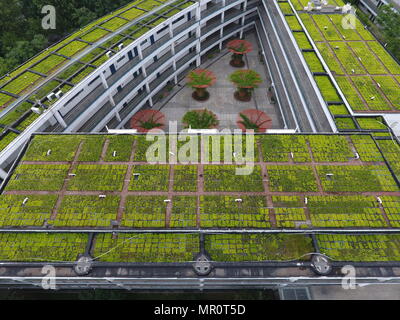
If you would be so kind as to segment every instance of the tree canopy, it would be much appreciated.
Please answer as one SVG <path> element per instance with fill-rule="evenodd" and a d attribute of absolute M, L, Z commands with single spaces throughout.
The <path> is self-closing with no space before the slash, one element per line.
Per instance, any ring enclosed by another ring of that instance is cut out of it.
<path fill-rule="evenodd" d="M 395 56 L 400 57 L 400 13 L 395 11 L 392 5 L 385 5 L 380 8 L 377 18 L 377 21 L 382 28 L 382 31 L 384 35 L 388 45 L 387 46 L 388 48 Z"/>
<path fill-rule="evenodd" d="M 48 46 L 56 42 L 64 37 L 94 20 L 132 1 L 132 0 L 63 0 L 1 0 L 0 5 L 0 76 L 5 74 L 17 66 L 30 58 Z M 41 12 L 43 7 L 47 5 L 53 5 L 56 9 L 56 16 L 57 24 L 55 30 L 44 30 L 42 27 L 42 20 L 44 16 Z"/>

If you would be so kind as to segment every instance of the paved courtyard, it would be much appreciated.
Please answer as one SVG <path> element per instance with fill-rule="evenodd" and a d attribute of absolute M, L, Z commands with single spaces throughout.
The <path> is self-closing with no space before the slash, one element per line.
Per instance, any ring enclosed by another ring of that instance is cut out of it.
<path fill-rule="evenodd" d="M 208 89 L 210 93 L 210 100 L 203 102 L 195 101 L 192 97 L 193 88 L 186 86 L 186 80 L 182 80 L 176 88 L 170 94 L 171 98 L 167 98 L 154 106 L 154 108 L 162 111 L 166 116 L 167 124 L 170 121 L 178 121 L 178 130 L 184 129 L 181 120 L 186 112 L 190 110 L 207 108 L 215 113 L 220 121 L 219 129 L 229 128 L 233 130 L 237 128 L 236 121 L 238 113 L 246 109 L 258 109 L 266 113 L 272 120 L 272 128 L 283 128 L 280 112 L 277 104 L 273 104 L 268 96 L 268 87 L 271 85 L 265 65 L 261 63 L 258 53 L 259 49 L 258 40 L 254 34 L 250 34 L 245 38 L 252 43 L 254 50 L 248 54 L 245 60 L 246 64 L 244 69 L 253 69 L 260 73 L 264 81 L 253 93 L 252 101 L 248 102 L 239 102 L 233 96 L 236 89 L 234 85 L 228 79 L 229 75 L 238 69 L 230 66 L 231 53 L 225 48 L 213 57 L 212 61 L 205 63 L 199 67 L 211 70 L 217 76 L 217 80 L 216 84 Z"/>

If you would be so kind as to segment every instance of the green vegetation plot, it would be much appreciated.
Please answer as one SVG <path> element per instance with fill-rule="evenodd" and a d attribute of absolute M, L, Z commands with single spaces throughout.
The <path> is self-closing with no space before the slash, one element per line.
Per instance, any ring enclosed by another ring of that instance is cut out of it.
<path fill-rule="evenodd" d="M 357 121 L 361 128 L 361 129 L 372 130 L 388 130 L 387 126 L 384 123 L 384 121 L 382 117 L 356 117 Z"/>
<path fill-rule="evenodd" d="M 357 31 L 358 31 L 357 24 L 353 25 L 351 23 L 350 19 L 343 21 L 344 15 L 340 14 L 336 14 L 334 15 L 329 15 L 330 20 L 331 20 L 339 32 L 345 40 L 361 40 L 361 38 Z M 343 28 L 343 22 L 346 26 L 346 28 Z"/>
<path fill-rule="evenodd" d="M 384 48 L 379 42 L 375 41 L 376 42 L 369 42 L 368 45 L 372 50 L 379 58 L 389 71 L 391 74 L 395 74 L 399 75 L 400 73 L 400 66 Z"/>
<path fill-rule="evenodd" d="M 259 165 L 255 165 L 251 173 L 244 175 L 240 175 L 236 174 L 236 169 L 240 168 L 239 166 L 231 165 L 204 165 L 204 175 L 205 191 L 239 191 L 256 192 L 260 192 L 264 191 L 261 173 L 261 169 Z"/>
<path fill-rule="evenodd" d="M 127 165 L 99 165 L 79 164 L 72 172 L 75 176 L 71 177 L 68 186 L 68 190 L 73 191 L 75 190 L 80 191 L 121 191 L 126 173 L 127 169 Z"/>
<path fill-rule="evenodd" d="M 395 191 L 399 190 L 388 169 L 382 165 L 354 165 L 350 166 L 317 166 L 317 170 L 324 190 L 330 192 L 364 192 Z"/>
<path fill-rule="evenodd" d="M 303 52 L 303 55 L 312 73 L 313 72 L 325 72 L 325 70 L 321 62 L 317 56 L 314 52 Z"/>
<path fill-rule="evenodd" d="M 351 50 L 349 46 L 352 43 L 340 42 L 330 42 L 329 44 L 332 50 L 344 68 L 347 74 L 366 74 L 366 71 L 359 60 L 354 54 Z"/>
<path fill-rule="evenodd" d="M 377 140 L 377 142 L 390 166 L 394 172 L 398 179 L 400 179 L 400 148 L 398 144 L 394 141 L 390 140 Z"/>
<path fill-rule="evenodd" d="M 391 102 L 397 110 L 400 110 L 400 82 L 396 82 L 391 76 L 374 76 L 373 79 L 381 89 L 386 96 Z"/>
<path fill-rule="evenodd" d="M 167 204 L 163 201 L 168 197 L 160 196 L 128 196 L 126 200 L 125 211 L 121 223 L 121 227 L 140 228 L 165 228 L 166 208 Z"/>
<path fill-rule="evenodd" d="M 16 94 L 18 94 L 34 84 L 39 80 L 43 78 L 42 77 L 34 73 L 28 71 L 23 73 L 16 78 L 14 80 L 3 87 L 2 90 L 5 91 Z"/>
<path fill-rule="evenodd" d="M 200 251 L 199 244 L 199 234 L 156 234 L 152 233 L 146 234 L 118 234 L 114 240 L 112 234 L 97 234 L 93 251 L 93 256 L 96 257 L 100 256 L 99 261 L 108 262 L 192 262 Z"/>
<path fill-rule="evenodd" d="M 390 104 L 386 101 L 381 93 L 378 89 L 377 85 L 373 82 L 371 77 L 364 76 L 366 77 L 353 77 L 352 79 L 355 85 L 358 89 L 365 100 L 368 104 L 369 108 L 372 110 L 391 110 Z"/>
<path fill-rule="evenodd" d="M 342 228 L 351 227 L 367 227 L 372 228 L 387 227 L 386 223 L 380 209 L 375 197 L 361 196 L 314 196 L 309 197 L 308 206 L 312 222 L 314 227 Z"/>
<path fill-rule="evenodd" d="M 324 37 L 323 36 L 316 25 L 315 24 L 310 15 L 306 13 L 303 13 L 299 15 L 305 26 L 306 26 L 307 30 L 314 42 L 319 41 L 324 41 Z"/>
<path fill-rule="evenodd" d="M 341 130 L 357 130 L 357 128 L 355 122 L 350 118 L 336 118 L 335 121 L 335 123 L 338 129 Z"/>
<path fill-rule="evenodd" d="M 387 73 L 386 69 L 383 66 L 373 55 L 371 51 L 367 45 L 365 43 L 361 42 L 349 42 L 348 44 L 353 51 L 354 51 L 358 58 L 367 70 L 369 74 L 383 74 Z"/>
<path fill-rule="evenodd" d="M 269 178 L 269 182 L 271 191 L 278 192 L 307 192 L 318 191 L 315 177 L 311 166 L 299 165 L 267 165 L 267 169 Z"/>
<path fill-rule="evenodd" d="M 276 222 L 278 228 L 308 228 L 309 226 L 307 220 L 304 201 L 298 196 L 272 196 L 272 199 L 274 207 L 274 211 Z"/>
<path fill-rule="evenodd" d="M 333 49 L 326 43 L 316 43 L 316 45 L 323 58 L 325 62 L 328 66 L 331 72 L 335 75 L 335 74 L 342 75 L 344 74 L 344 72 L 334 53 Z"/>
<path fill-rule="evenodd" d="M 241 202 L 234 201 L 239 197 L 229 196 L 201 196 L 200 225 L 203 228 L 270 228 L 269 211 L 266 205 L 266 200 L 264 196 L 240 196 Z"/>
<path fill-rule="evenodd" d="M 286 162 L 292 158 L 294 162 L 307 162 L 311 161 L 310 154 L 307 145 L 305 136 L 291 135 L 268 135 L 256 137 L 262 148 L 263 157 L 264 161 L 269 162 Z"/>
<path fill-rule="evenodd" d="M 296 32 L 294 33 L 293 34 L 294 38 L 295 38 L 300 49 L 311 49 L 313 48 L 306 35 L 302 32 Z"/>
<path fill-rule="evenodd" d="M 130 20 L 134 20 L 135 18 L 139 17 L 145 13 L 145 11 L 135 8 L 131 8 L 133 9 L 128 10 L 121 14 L 119 15 L 122 17 Z"/>
<path fill-rule="evenodd" d="M 129 22 L 125 20 L 117 17 L 116 17 L 102 24 L 101 27 L 105 28 L 112 31 L 115 31 L 122 27 L 124 25 L 128 23 Z"/>
<path fill-rule="evenodd" d="M 351 139 L 362 161 L 369 162 L 383 161 L 383 158 L 380 152 L 371 136 L 365 135 L 353 135 L 352 134 Z"/>
<path fill-rule="evenodd" d="M 13 109 L 13 110 L 9 112 L 0 119 L 0 124 L 7 126 L 11 125 L 19 119 L 25 113 L 29 110 L 30 110 L 33 105 L 31 103 L 23 102 L 19 104 Z"/>
<path fill-rule="evenodd" d="M 174 196 L 172 200 L 173 205 L 171 214 L 170 223 L 170 228 L 195 228 L 197 225 L 197 196 Z"/>
<path fill-rule="evenodd" d="M 295 16 L 285 16 L 285 19 L 289 26 L 291 30 L 302 30 L 302 28 L 299 22 Z"/>
<path fill-rule="evenodd" d="M 256 143 L 255 144 L 256 139 L 252 137 L 244 135 L 226 136 L 219 136 L 216 135 L 212 136 L 203 136 L 201 140 L 202 142 L 204 153 L 207 157 L 207 161 L 211 163 L 230 163 L 234 162 L 238 164 L 248 162 L 253 162 L 258 160 L 258 149 Z"/>
<path fill-rule="evenodd" d="M 130 191 L 168 191 L 169 185 L 169 169 L 170 169 L 168 165 L 137 165 L 133 167 L 133 172 L 130 183 L 129 188 Z"/>
<path fill-rule="evenodd" d="M 106 136 L 94 136 L 89 135 L 85 136 L 81 136 L 82 145 L 80 151 L 78 158 L 78 161 L 92 162 L 96 162 L 99 161 L 101 156 L 105 141 L 106 141 Z"/>
<path fill-rule="evenodd" d="M 206 250 L 210 255 L 213 261 L 233 262 L 246 261 L 271 261 L 300 260 L 307 259 L 307 254 L 315 251 L 312 245 L 311 237 L 303 235 L 299 235 L 281 234 L 277 235 L 255 234 L 215 234 L 205 236 L 205 246 Z"/>
<path fill-rule="evenodd" d="M 353 110 L 357 111 L 368 110 L 368 109 L 365 103 L 361 98 L 350 79 L 351 78 L 345 77 L 336 77 L 335 79 L 350 105 Z"/>
<path fill-rule="evenodd" d="M 329 256 L 334 260 L 341 261 L 400 261 L 400 235 L 348 235 L 336 234 L 334 235 L 317 235 L 317 239 L 320 252 Z"/>
<path fill-rule="evenodd" d="M 197 166 L 191 165 L 175 165 L 174 168 L 174 191 L 183 192 L 193 192 L 197 191 L 198 176 L 197 171 Z"/>
<path fill-rule="evenodd" d="M 293 14 L 293 12 L 289 4 L 290 3 L 282 3 L 282 2 L 278 4 L 281 9 L 282 13 L 285 14 Z"/>
<path fill-rule="evenodd" d="M 13 132 L 10 131 L 3 136 L 2 137 L 0 141 L 0 151 L 1 151 L 7 147 L 15 138 L 19 135 Z"/>
<path fill-rule="evenodd" d="M 149 149 L 149 147 L 156 143 L 158 143 L 161 145 L 167 144 L 167 140 L 166 142 L 162 137 L 159 141 L 158 137 L 154 137 L 154 141 L 147 141 L 146 138 L 148 136 L 138 136 L 137 138 L 136 136 L 137 142 L 135 148 L 134 161 L 137 162 L 146 162 L 147 160 L 146 154 Z M 161 154 L 158 153 L 162 150 L 158 150 L 160 151 L 154 152 L 154 156 L 157 157 Z"/>
<path fill-rule="evenodd" d="M 61 57 L 56 55 L 51 55 L 46 58 L 46 59 L 42 61 L 38 64 L 31 68 L 34 71 L 41 72 L 39 73 L 47 74 L 49 73 L 55 68 L 62 63 L 66 61 L 65 57 Z"/>
<path fill-rule="evenodd" d="M 57 199 L 57 195 L 31 195 L 27 196 L 23 195 L 0 195 L 0 227 L 17 227 L 34 226 L 39 227 L 43 226 L 45 220 L 50 218 L 52 211 Z"/>
<path fill-rule="evenodd" d="M 109 195 L 105 198 L 100 198 L 96 196 L 66 195 L 64 197 L 55 219 L 50 221 L 50 224 L 56 227 L 61 227 L 65 228 L 73 227 L 77 228 L 82 227 L 111 227 L 111 220 L 116 220 L 120 197 Z"/>
<path fill-rule="evenodd" d="M 28 117 L 27 117 L 21 122 L 16 127 L 16 129 L 22 132 L 23 131 L 31 125 L 40 115 L 36 113 L 32 112 L 31 112 Z"/>
<path fill-rule="evenodd" d="M 109 143 L 104 160 L 107 161 L 129 161 L 132 153 L 132 148 L 135 137 L 133 136 L 108 136 Z"/>
<path fill-rule="evenodd" d="M 74 158 L 81 140 L 81 136 L 73 135 L 70 136 L 66 135 L 61 137 L 56 135 L 55 136 L 47 135 L 36 135 L 33 139 L 27 150 L 27 151 L 23 159 L 25 161 L 72 161 Z"/>
<path fill-rule="evenodd" d="M 350 147 L 349 141 L 347 140 L 345 136 L 331 135 L 311 135 L 307 137 L 311 148 L 313 155 L 315 161 L 320 162 L 346 162 L 354 158 L 355 156 Z"/>
<path fill-rule="evenodd" d="M 396 196 L 382 196 L 381 198 L 383 207 L 387 217 L 392 227 L 399 228 L 400 226 L 400 197 Z"/>
<path fill-rule="evenodd" d="M 341 99 L 338 94 L 329 77 L 325 76 L 317 76 L 316 75 L 315 80 L 318 86 L 325 101 L 337 102 L 341 102 Z"/>
<path fill-rule="evenodd" d="M 334 25 L 327 15 L 312 15 L 312 18 L 315 22 L 326 40 L 331 41 L 342 40 L 341 36 L 340 35 L 336 29 Z"/>
<path fill-rule="evenodd" d="M 62 261 L 69 262 L 76 261 L 79 254 L 83 254 L 88 240 L 88 235 L 84 234 L 68 233 L 70 234 L 54 233 L 0 233 L 0 261 L 29 262 L 41 262 Z"/>
<path fill-rule="evenodd" d="M 57 53 L 70 57 L 74 56 L 76 54 L 81 51 L 88 46 L 88 44 L 84 42 L 80 41 L 74 41 L 72 42 L 61 49 L 57 51 Z"/>
<path fill-rule="evenodd" d="M 349 115 L 349 112 L 346 106 L 344 105 L 330 105 L 332 106 L 328 106 L 328 107 L 330 111 L 333 115 Z"/>
<path fill-rule="evenodd" d="M 56 191 L 60 190 L 64 182 L 65 177 L 66 178 L 69 167 L 68 165 L 23 165 L 18 166 L 11 178 L 7 186 L 6 191 L 13 190 L 29 190 Z"/>
<path fill-rule="evenodd" d="M 82 40 L 90 42 L 95 42 L 99 40 L 109 34 L 110 32 L 103 29 L 97 28 L 93 29 L 93 30 L 81 37 Z"/>

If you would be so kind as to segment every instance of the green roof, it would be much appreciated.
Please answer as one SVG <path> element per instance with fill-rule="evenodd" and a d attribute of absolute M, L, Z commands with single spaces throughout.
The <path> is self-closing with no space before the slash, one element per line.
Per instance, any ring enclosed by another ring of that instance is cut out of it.
<path fill-rule="evenodd" d="M 287 135 L 258 135 L 255 140 L 254 169 L 250 175 L 236 175 L 235 168 L 244 166 L 226 163 L 201 164 L 197 162 L 189 164 L 146 163 L 146 151 L 153 142 L 140 135 L 115 135 L 35 135 L 0 196 L 0 229 L 12 228 L 15 232 L 0 239 L 1 246 L 0 259 L 29 261 L 31 251 L 23 248 L 20 255 L 12 255 L 10 247 L 23 245 L 30 237 L 17 233 L 24 230 L 58 231 L 62 233 L 42 234 L 42 238 L 32 237 L 49 255 L 38 256 L 67 260 L 83 247 L 81 234 L 84 230 L 116 232 L 114 236 L 110 233 L 95 235 L 91 255 L 105 262 L 191 262 L 199 252 L 199 229 L 206 231 L 205 245 L 208 253 L 217 261 L 248 261 L 306 259 L 303 255 L 317 251 L 310 235 L 292 235 L 278 232 L 283 229 L 296 231 L 331 230 L 367 230 L 400 228 L 400 189 L 392 170 L 399 175 L 397 165 L 400 153 L 393 146 L 392 140 L 376 140 L 370 134 L 327 135 L 309 134 Z M 386 258 L 381 251 L 368 255 L 377 246 L 376 241 L 386 241 L 386 235 L 376 235 L 375 244 L 356 259 L 364 260 L 400 260 L 397 241 L 393 242 L 390 253 Z M 324 252 L 338 260 L 345 260 L 349 257 L 338 241 L 333 244 L 321 236 L 317 238 Z M 244 230 L 278 231 L 276 235 L 207 234 L 207 230 Z M 51 251 L 50 236 L 56 239 L 65 239 L 66 250 L 75 243 L 78 249 L 57 255 Z M 225 139 L 232 136 L 225 136 L 218 145 L 220 153 L 224 155 Z M 358 235 L 347 246 L 358 248 L 355 239 L 365 239 Z M 109 254 L 104 254 L 121 243 L 127 244 Z M 211 137 L 201 149 L 204 157 L 205 145 L 212 146 Z M 178 151 L 186 144 L 188 140 L 178 142 Z M 63 230 L 76 230 L 70 235 L 62 234 Z M 250 154 L 241 159 L 251 160 Z M 153 230 L 147 234 L 140 233 L 147 230 Z M 173 233 L 164 234 L 167 229 Z"/>
<path fill-rule="evenodd" d="M 342 22 L 345 15 L 320 12 L 305 12 L 303 8 L 309 4 L 307 0 L 289 0 L 298 14 L 300 19 L 305 26 L 312 39 L 349 103 L 351 108 L 355 112 L 362 112 L 366 111 L 373 112 L 400 112 L 400 99 L 398 93 L 400 89 L 400 66 L 368 30 L 363 28 L 361 23 L 356 17 L 356 28 L 343 28 Z M 300 49 L 308 49 L 312 47 L 299 23 L 297 17 L 293 16 L 294 12 L 288 2 L 280 1 L 279 6 L 284 14 L 289 14 L 285 18 L 295 38 Z M 322 95 L 324 99 L 328 104 L 332 102 L 338 103 L 342 101 L 328 76 L 319 75 L 315 78 Z M 326 73 L 314 53 L 305 51 L 303 55 L 312 72 Z M 353 129 L 350 124 L 345 124 L 343 120 L 336 120 L 339 129 Z M 342 6 L 345 2 L 329 0 L 329 4 Z M 333 115 L 340 115 L 344 112 L 329 108 Z"/>

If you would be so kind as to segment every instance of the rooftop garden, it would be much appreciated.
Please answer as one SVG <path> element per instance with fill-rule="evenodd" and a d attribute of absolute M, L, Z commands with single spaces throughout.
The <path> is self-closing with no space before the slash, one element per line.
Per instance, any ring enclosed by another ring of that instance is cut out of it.
<path fill-rule="evenodd" d="M 400 66 L 367 29 L 357 19 L 355 27 L 350 20 L 344 20 L 345 15 L 309 12 L 305 13 L 304 7 L 308 5 L 308 0 L 291 0 L 290 3 L 294 6 L 295 12 L 288 2 L 280 1 L 278 4 L 285 16 L 286 21 L 297 43 L 310 70 L 314 75 L 315 80 L 339 130 L 350 131 L 356 131 L 360 128 L 352 118 L 339 117 L 349 113 L 331 79 L 325 75 L 326 71 L 305 33 L 307 31 L 316 48 L 319 52 L 330 70 L 343 94 L 354 112 L 398 112 L 400 105 L 399 95 L 400 87 Z M 332 0 L 328 4 L 335 5 L 344 5 Z M 305 25 L 306 31 L 301 27 L 300 21 Z M 378 136 L 389 136 L 382 133 L 377 133 Z M 349 27 L 345 27 L 345 23 L 349 24 Z"/>
<path fill-rule="evenodd" d="M 397 224 L 397 205 L 386 212 L 385 201 L 382 212 L 377 205 L 376 197 L 399 195 L 400 190 L 389 169 L 398 174 L 398 153 L 391 140 L 375 140 L 371 135 L 361 134 L 344 135 L 260 135 L 255 139 L 256 161 L 250 175 L 237 175 L 236 170 L 244 165 L 218 163 L 210 164 L 148 164 L 144 156 L 153 141 L 146 141 L 146 136 L 74 135 L 38 135 L 33 138 L 23 158 L 8 182 L 0 201 L 4 209 L 0 217 L 3 227 L 32 228 L 112 228 L 132 229 L 151 228 L 300 228 L 389 227 L 392 220 Z M 225 148 L 224 144 L 229 136 L 215 140 L 219 159 Z M 201 153 L 213 151 L 213 145 L 210 137 L 204 141 L 209 149 L 203 147 Z M 186 144 L 190 140 L 178 142 L 176 153 Z M 390 169 L 384 161 L 384 157 L 390 163 Z M 232 148 L 232 140 L 226 144 Z M 170 154 L 168 142 L 166 152 Z"/>

